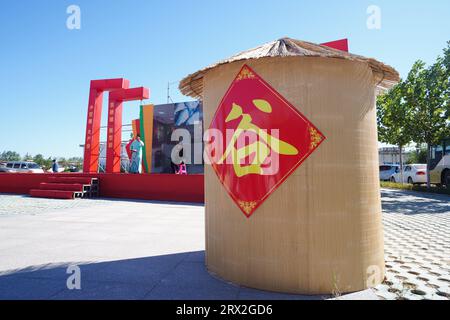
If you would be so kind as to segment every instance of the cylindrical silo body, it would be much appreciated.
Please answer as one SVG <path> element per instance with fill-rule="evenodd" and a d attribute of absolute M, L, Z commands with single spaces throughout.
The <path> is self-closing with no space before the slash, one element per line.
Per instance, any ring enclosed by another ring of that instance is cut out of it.
<path fill-rule="evenodd" d="M 382 224 L 378 166 L 378 152 L 375 95 L 376 82 L 371 68 L 365 62 L 318 57 L 275 57 L 244 61 L 248 65 L 314 124 L 327 138 L 286 181 L 247 219 L 225 190 L 211 166 L 205 166 L 206 238 L 206 263 L 209 271 L 225 279 L 244 286 L 273 291 L 306 294 L 327 294 L 359 291 L 380 283 L 384 277 L 384 262 Z M 244 62 L 238 61 L 217 66 L 206 73 L 203 80 L 204 125 L 207 129 L 222 98 Z"/>

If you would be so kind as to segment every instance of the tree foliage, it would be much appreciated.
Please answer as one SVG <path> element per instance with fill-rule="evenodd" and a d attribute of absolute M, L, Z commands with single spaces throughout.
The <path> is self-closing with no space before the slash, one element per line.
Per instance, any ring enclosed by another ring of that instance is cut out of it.
<path fill-rule="evenodd" d="M 401 82 L 385 94 L 378 97 L 377 100 L 377 117 L 379 141 L 397 146 L 400 160 L 400 180 L 403 184 L 403 147 L 410 143 L 412 139 L 411 124 L 411 119 L 412 115 L 411 110 L 406 103 L 404 99 L 405 83 L 401 81 Z"/>
<path fill-rule="evenodd" d="M 22 158 L 20 154 L 14 151 L 4 151 L 0 153 L 0 161 L 8 162 L 9 161 L 33 161 L 44 169 L 48 170 L 52 167 L 53 157 L 44 157 L 41 153 L 33 156 L 27 152 Z M 71 157 L 67 159 L 63 158 L 58 158 L 58 162 L 60 166 L 67 167 L 74 167 L 81 171 L 82 167 L 83 157 Z"/>
<path fill-rule="evenodd" d="M 417 143 L 425 143 L 430 146 L 440 143 L 444 137 L 448 134 L 448 119 L 446 109 L 445 93 L 446 89 L 445 70 L 442 63 L 442 60 L 439 56 L 436 63 L 425 69 L 425 64 L 421 61 L 417 61 L 408 75 L 405 84 L 405 97 L 406 103 L 411 110 L 413 115 L 412 122 L 412 139 Z"/>
<path fill-rule="evenodd" d="M 379 136 L 380 141 L 400 146 L 400 148 L 413 141 L 419 144 L 427 144 L 426 161 L 430 169 L 430 151 L 432 146 L 438 144 L 445 138 L 450 136 L 450 40 L 444 50 L 443 57 L 439 56 L 434 64 L 427 67 L 423 61 L 419 60 L 415 62 L 406 79 L 377 99 L 377 112 Z M 428 169 L 427 181 L 429 186 L 431 182 Z"/>
<path fill-rule="evenodd" d="M 20 161 L 21 159 L 20 154 L 16 152 L 12 151 L 3 151 L 0 155 L 0 160 L 3 161 Z"/>
<path fill-rule="evenodd" d="M 408 144 L 412 141 L 411 125 L 412 111 L 404 100 L 405 83 L 402 81 L 385 94 L 378 97 L 377 102 L 377 115 L 379 140 L 382 142 L 402 147 Z"/>
<path fill-rule="evenodd" d="M 38 154 L 33 157 L 33 162 L 37 163 L 40 166 L 47 170 L 51 168 L 52 164 L 52 160 L 50 157 L 46 159 L 42 154 Z"/>
<path fill-rule="evenodd" d="M 408 155 L 408 159 L 407 164 L 423 164 L 427 162 L 427 150 L 428 149 L 419 147 L 415 150 L 410 152 Z"/>
<path fill-rule="evenodd" d="M 444 50 L 444 54 L 442 59 L 442 63 L 444 67 L 445 77 L 444 81 L 446 82 L 445 89 L 445 93 L 444 91 L 445 96 L 444 98 L 446 102 L 445 101 L 445 106 L 446 116 L 448 120 L 450 117 L 450 40 L 448 43 L 447 41 L 447 46 Z"/>

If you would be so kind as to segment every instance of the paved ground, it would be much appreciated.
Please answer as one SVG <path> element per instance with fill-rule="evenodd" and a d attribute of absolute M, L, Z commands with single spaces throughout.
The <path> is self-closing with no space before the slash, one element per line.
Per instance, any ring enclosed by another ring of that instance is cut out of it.
<path fill-rule="evenodd" d="M 55 200 L 32 199 L 20 196 L 0 195 L 0 240 L 0 299 L 228 299 L 320 299 L 324 297 L 306 297 L 271 293 L 239 287 L 212 277 L 207 273 L 204 264 L 204 206 L 113 200 L 74 200 L 69 204 Z M 66 272 L 69 265 L 80 265 L 81 277 L 81 290 L 67 290 L 66 281 L 69 276 Z M 52 208 L 48 213 L 45 207 Z M 54 205 L 60 209 L 54 210 Z"/>
<path fill-rule="evenodd" d="M 387 272 L 385 283 L 374 290 L 382 299 L 403 299 L 418 300 L 422 299 L 445 300 L 450 299 L 450 197 L 445 195 L 420 194 L 413 192 L 405 192 L 390 190 L 382 190 L 383 208 L 383 218 L 385 238 L 385 256 Z"/>
<path fill-rule="evenodd" d="M 113 200 L 109 199 L 64 201 L 39 199 L 10 195 L 0 195 L 0 299 L 246 299 L 323 299 L 329 297 L 313 297 L 272 293 L 240 287 L 211 277 L 204 268 L 204 219 L 202 206 Z M 384 299 L 404 298 L 409 299 L 448 299 L 449 290 L 450 214 L 450 197 L 383 190 L 383 200 L 387 269 L 387 282 L 374 290 L 346 298 L 376 298 L 375 294 Z M 79 265 L 81 272 L 81 290 L 67 290 L 66 281 L 69 276 L 66 272 L 69 265 Z"/>
<path fill-rule="evenodd" d="M 85 208 L 100 205 L 106 205 L 110 204 L 110 200 L 100 199 L 88 199 L 88 201 L 72 201 L 53 199 L 35 198 L 9 194 L 0 194 L 0 217 L 7 215 L 9 216 L 14 215 L 25 214 L 34 215 L 43 213 L 56 212 L 66 209 L 75 208 Z"/>

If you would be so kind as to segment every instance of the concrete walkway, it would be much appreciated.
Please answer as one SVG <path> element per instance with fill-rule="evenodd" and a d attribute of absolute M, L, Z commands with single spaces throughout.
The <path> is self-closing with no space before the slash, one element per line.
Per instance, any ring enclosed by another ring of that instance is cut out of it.
<path fill-rule="evenodd" d="M 0 299 L 201 299 L 325 299 L 331 297 L 290 295 L 272 293 L 240 287 L 209 276 L 204 265 L 204 210 L 202 206 L 103 199 L 97 200 L 79 200 L 64 202 L 56 200 L 36 199 L 11 195 L 0 195 Z M 397 234 L 403 238 L 409 236 L 397 232 L 394 227 L 413 216 L 437 221 L 432 228 L 442 229 L 450 215 L 449 198 L 429 197 L 425 195 L 392 192 L 384 189 L 383 194 L 385 228 L 393 231 L 386 231 L 386 246 L 387 256 L 396 256 L 394 249 L 389 239 Z M 389 290 L 392 286 L 386 284 L 374 290 L 342 297 L 342 299 L 360 299 L 395 298 L 399 296 Z M 79 265 L 81 277 L 81 290 L 69 290 L 66 283 L 69 276 L 66 272 L 68 266 Z M 442 272 L 433 284 L 440 281 L 436 292 L 446 293 L 445 282 L 449 277 L 444 265 L 437 266 Z M 445 261 L 446 252 L 434 257 Z M 422 203 L 426 201 L 433 202 L 431 206 Z M 448 245 L 448 236 L 442 240 Z M 447 299 L 442 294 L 436 297 Z M 428 223 L 422 219 L 421 224 Z"/>
<path fill-rule="evenodd" d="M 54 206 L 70 205 L 56 200 L 40 200 L 36 202 L 36 210 L 32 210 L 34 199 L 8 195 L 0 195 L 0 229 L 0 299 L 227 299 L 323 299 L 327 297 L 309 297 L 271 293 L 240 287 L 210 276 L 204 265 L 204 206 L 113 200 L 72 200 L 71 207 L 54 210 Z M 68 290 L 66 283 L 68 278 L 67 267 L 78 264 L 81 272 L 81 290 Z M 8 206 L 8 213 L 3 209 Z"/>

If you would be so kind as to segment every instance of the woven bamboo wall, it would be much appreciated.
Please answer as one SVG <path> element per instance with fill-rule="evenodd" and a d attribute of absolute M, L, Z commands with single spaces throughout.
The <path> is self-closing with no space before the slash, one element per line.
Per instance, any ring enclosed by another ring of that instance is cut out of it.
<path fill-rule="evenodd" d="M 209 271 L 225 279 L 245 286 L 274 291 L 308 294 L 329 294 L 334 291 L 351 292 L 367 288 L 368 267 L 376 266 L 380 269 L 379 280 L 384 278 L 383 242 L 378 167 L 377 135 L 375 101 L 375 86 L 372 71 L 365 63 L 326 58 L 306 57 L 268 58 L 245 61 L 248 65 L 297 108 L 328 138 L 265 202 L 249 220 L 245 217 L 224 189 L 210 166 L 205 167 L 206 235 L 206 262 Z M 216 108 L 243 63 L 236 62 L 211 69 L 204 78 L 204 107 L 205 129 L 209 127 Z"/>

